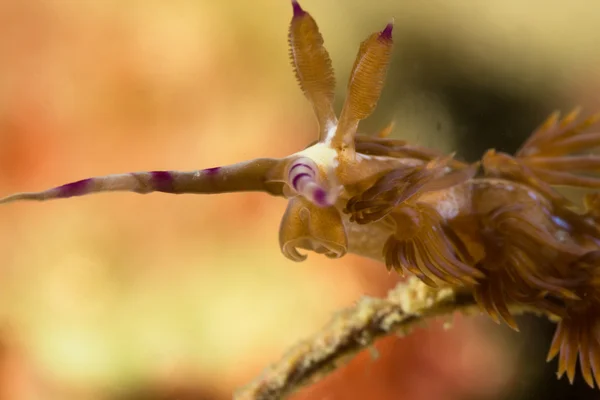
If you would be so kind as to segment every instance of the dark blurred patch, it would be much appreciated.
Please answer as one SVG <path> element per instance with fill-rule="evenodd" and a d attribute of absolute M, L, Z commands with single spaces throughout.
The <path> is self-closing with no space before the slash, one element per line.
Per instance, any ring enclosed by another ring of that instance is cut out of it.
<path fill-rule="evenodd" d="M 389 96 L 385 103 L 392 106 L 404 92 L 403 88 L 409 85 L 419 91 L 434 94 L 451 114 L 456 130 L 459 157 L 468 160 L 477 160 L 489 147 L 504 151 L 514 151 L 531 132 L 559 105 L 564 103 L 564 99 L 557 98 L 555 94 L 560 92 L 560 88 L 552 87 L 551 83 L 542 87 L 532 86 L 532 90 L 520 91 L 514 90 L 523 82 L 507 81 L 501 71 L 502 65 L 493 70 L 477 59 L 465 60 L 458 55 L 456 50 L 460 43 L 450 45 L 427 36 L 410 33 L 402 36 L 401 51 L 396 52 L 396 58 L 390 71 L 389 81 L 385 95 Z M 519 60 L 510 60 L 512 64 Z"/>
<path fill-rule="evenodd" d="M 514 396 L 509 396 L 510 399 L 528 399 L 567 400 L 588 400 L 600 398 L 598 391 L 588 387 L 581 376 L 578 368 L 575 383 L 571 385 L 565 375 L 559 381 L 556 377 L 556 372 L 558 369 L 558 362 L 555 358 L 550 364 L 545 362 L 546 356 L 553 337 L 556 325 L 543 318 L 538 318 L 530 316 L 522 319 L 522 331 L 524 343 L 523 349 L 523 353 L 519 355 L 520 359 L 524 362 L 528 360 L 540 360 L 540 367 L 543 368 L 539 375 L 539 379 L 535 387 L 535 393 L 521 393 L 517 390 Z"/>

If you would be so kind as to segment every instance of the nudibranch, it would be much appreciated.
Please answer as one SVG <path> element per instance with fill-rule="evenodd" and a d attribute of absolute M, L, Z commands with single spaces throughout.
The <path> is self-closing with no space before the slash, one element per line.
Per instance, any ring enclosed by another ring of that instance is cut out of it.
<path fill-rule="evenodd" d="M 0 204 L 26 200 L 42 201 L 110 191 L 210 194 L 229 192 L 259 191 L 286 199 L 288 205 L 280 224 L 279 239 L 282 254 L 294 261 L 303 261 L 308 250 L 335 259 L 350 253 L 382 261 L 389 270 L 414 274 L 429 286 L 447 286 L 471 291 L 482 309 L 496 321 L 518 329 L 509 306 L 528 303 L 561 319 L 548 358 L 559 355 L 559 372 L 573 381 L 578 356 L 583 377 L 590 386 L 600 385 L 600 196 L 596 193 L 587 194 L 583 212 L 554 189 L 556 185 L 600 189 L 600 156 L 583 153 L 600 145 L 600 133 L 584 132 L 600 119 L 599 114 L 577 123 L 578 110 L 561 118 L 555 113 L 537 129 L 514 156 L 489 150 L 480 162 L 466 163 L 439 152 L 387 137 L 392 128 L 391 124 L 375 136 L 358 134 L 359 123 L 372 114 L 380 98 L 391 57 L 393 21 L 361 42 L 347 87 L 347 96 L 338 118 L 333 107 L 336 84 L 331 62 L 315 20 L 296 1 L 292 0 L 293 15 L 289 30 L 290 57 L 300 87 L 313 108 L 318 124 L 318 141 L 285 158 L 260 158 L 231 165 L 192 171 L 156 171 L 128 173 L 89 178 L 40 192 L 19 193 L 0 199 Z"/>

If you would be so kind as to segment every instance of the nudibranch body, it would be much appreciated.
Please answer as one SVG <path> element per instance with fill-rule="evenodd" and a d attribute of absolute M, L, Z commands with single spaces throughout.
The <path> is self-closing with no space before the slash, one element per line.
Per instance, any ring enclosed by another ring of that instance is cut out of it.
<path fill-rule="evenodd" d="M 213 194 L 226 192 L 259 191 L 287 199 L 288 205 L 280 224 L 279 241 L 283 255 L 294 261 L 304 260 L 308 250 L 336 259 L 350 253 L 383 261 L 389 270 L 412 273 L 430 286 L 447 286 L 472 291 L 478 303 L 494 320 L 518 329 L 508 306 L 526 303 L 562 318 L 548 357 L 559 355 L 559 372 L 573 380 L 578 356 L 583 377 L 590 386 L 600 383 L 600 194 L 588 193 L 583 211 L 557 192 L 553 186 L 569 186 L 599 190 L 600 157 L 583 153 L 600 146 L 600 133 L 584 132 L 600 118 L 600 114 L 577 123 L 577 110 L 561 118 L 555 113 L 533 133 L 515 156 L 489 150 L 479 163 L 467 164 L 433 150 L 388 138 L 391 125 L 375 136 L 357 134 L 359 122 L 372 114 L 380 97 L 391 56 L 393 23 L 362 41 L 348 82 L 347 96 L 338 119 L 333 109 L 335 79 L 330 59 L 314 19 L 294 0 L 289 34 L 290 55 L 298 83 L 314 110 L 320 132 L 316 143 L 285 158 L 260 158 L 231 165 L 194 171 L 149 171 L 89 178 L 40 192 L 20 193 L 0 199 L 0 204 L 30 199 L 39 201 L 113 191 Z"/>

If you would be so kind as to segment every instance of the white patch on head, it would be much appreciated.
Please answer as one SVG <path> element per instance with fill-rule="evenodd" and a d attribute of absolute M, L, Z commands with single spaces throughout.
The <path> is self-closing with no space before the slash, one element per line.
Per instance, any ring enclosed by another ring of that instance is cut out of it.
<path fill-rule="evenodd" d="M 319 167 L 326 168 L 337 168 L 339 163 L 338 158 L 338 152 L 324 143 L 318 143 L 301 151 L 295 154 L 297 156 L 304 156 L 309 158 L 313 160 Z"/>
<path fill-rule="evenodd" d="M 326 146 L 330 146 L 333 139 L 334 138 L 337 131 L 337 124 L 330 121 L 328 124 L 327 129 L 327 133 L 325 138 L 324 143 Z"/>

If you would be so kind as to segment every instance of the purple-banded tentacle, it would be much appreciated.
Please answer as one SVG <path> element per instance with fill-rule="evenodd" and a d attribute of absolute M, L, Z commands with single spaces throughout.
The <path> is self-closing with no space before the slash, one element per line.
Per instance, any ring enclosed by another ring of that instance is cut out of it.
<path fill-rule="evenodd" d="M 230 192 L 259 191 L 270 193 L 274 195 L 281 195 L 283 183 L 279 182 L 276 171 L 281 164 L 281 160 L 262 158 L 220 167 L 191 171 L 151 171 L 109 175 L 84 179 L 43 191 L 19 193 L 0 199 L 0 204 L 26 200 L 41 201 L 79 196 L 102 192 L 117 191 L 135 192 L 141 194 L 160 192 L 175 194 L 212 194 Z"/>
<path fill-rule="evenodd" d="M 319 169 L 314 161 L 307 157 L 299 157 L 291 163 L 288 169 L 287 178 L 288 185 L 297 193 L 316 205 L 322 207 L 327 207 L 333 205 L 337 198 L 337 193 L 334 188 L 328 186 L 332 185 L 326 185 L 321 182 Z"/>

